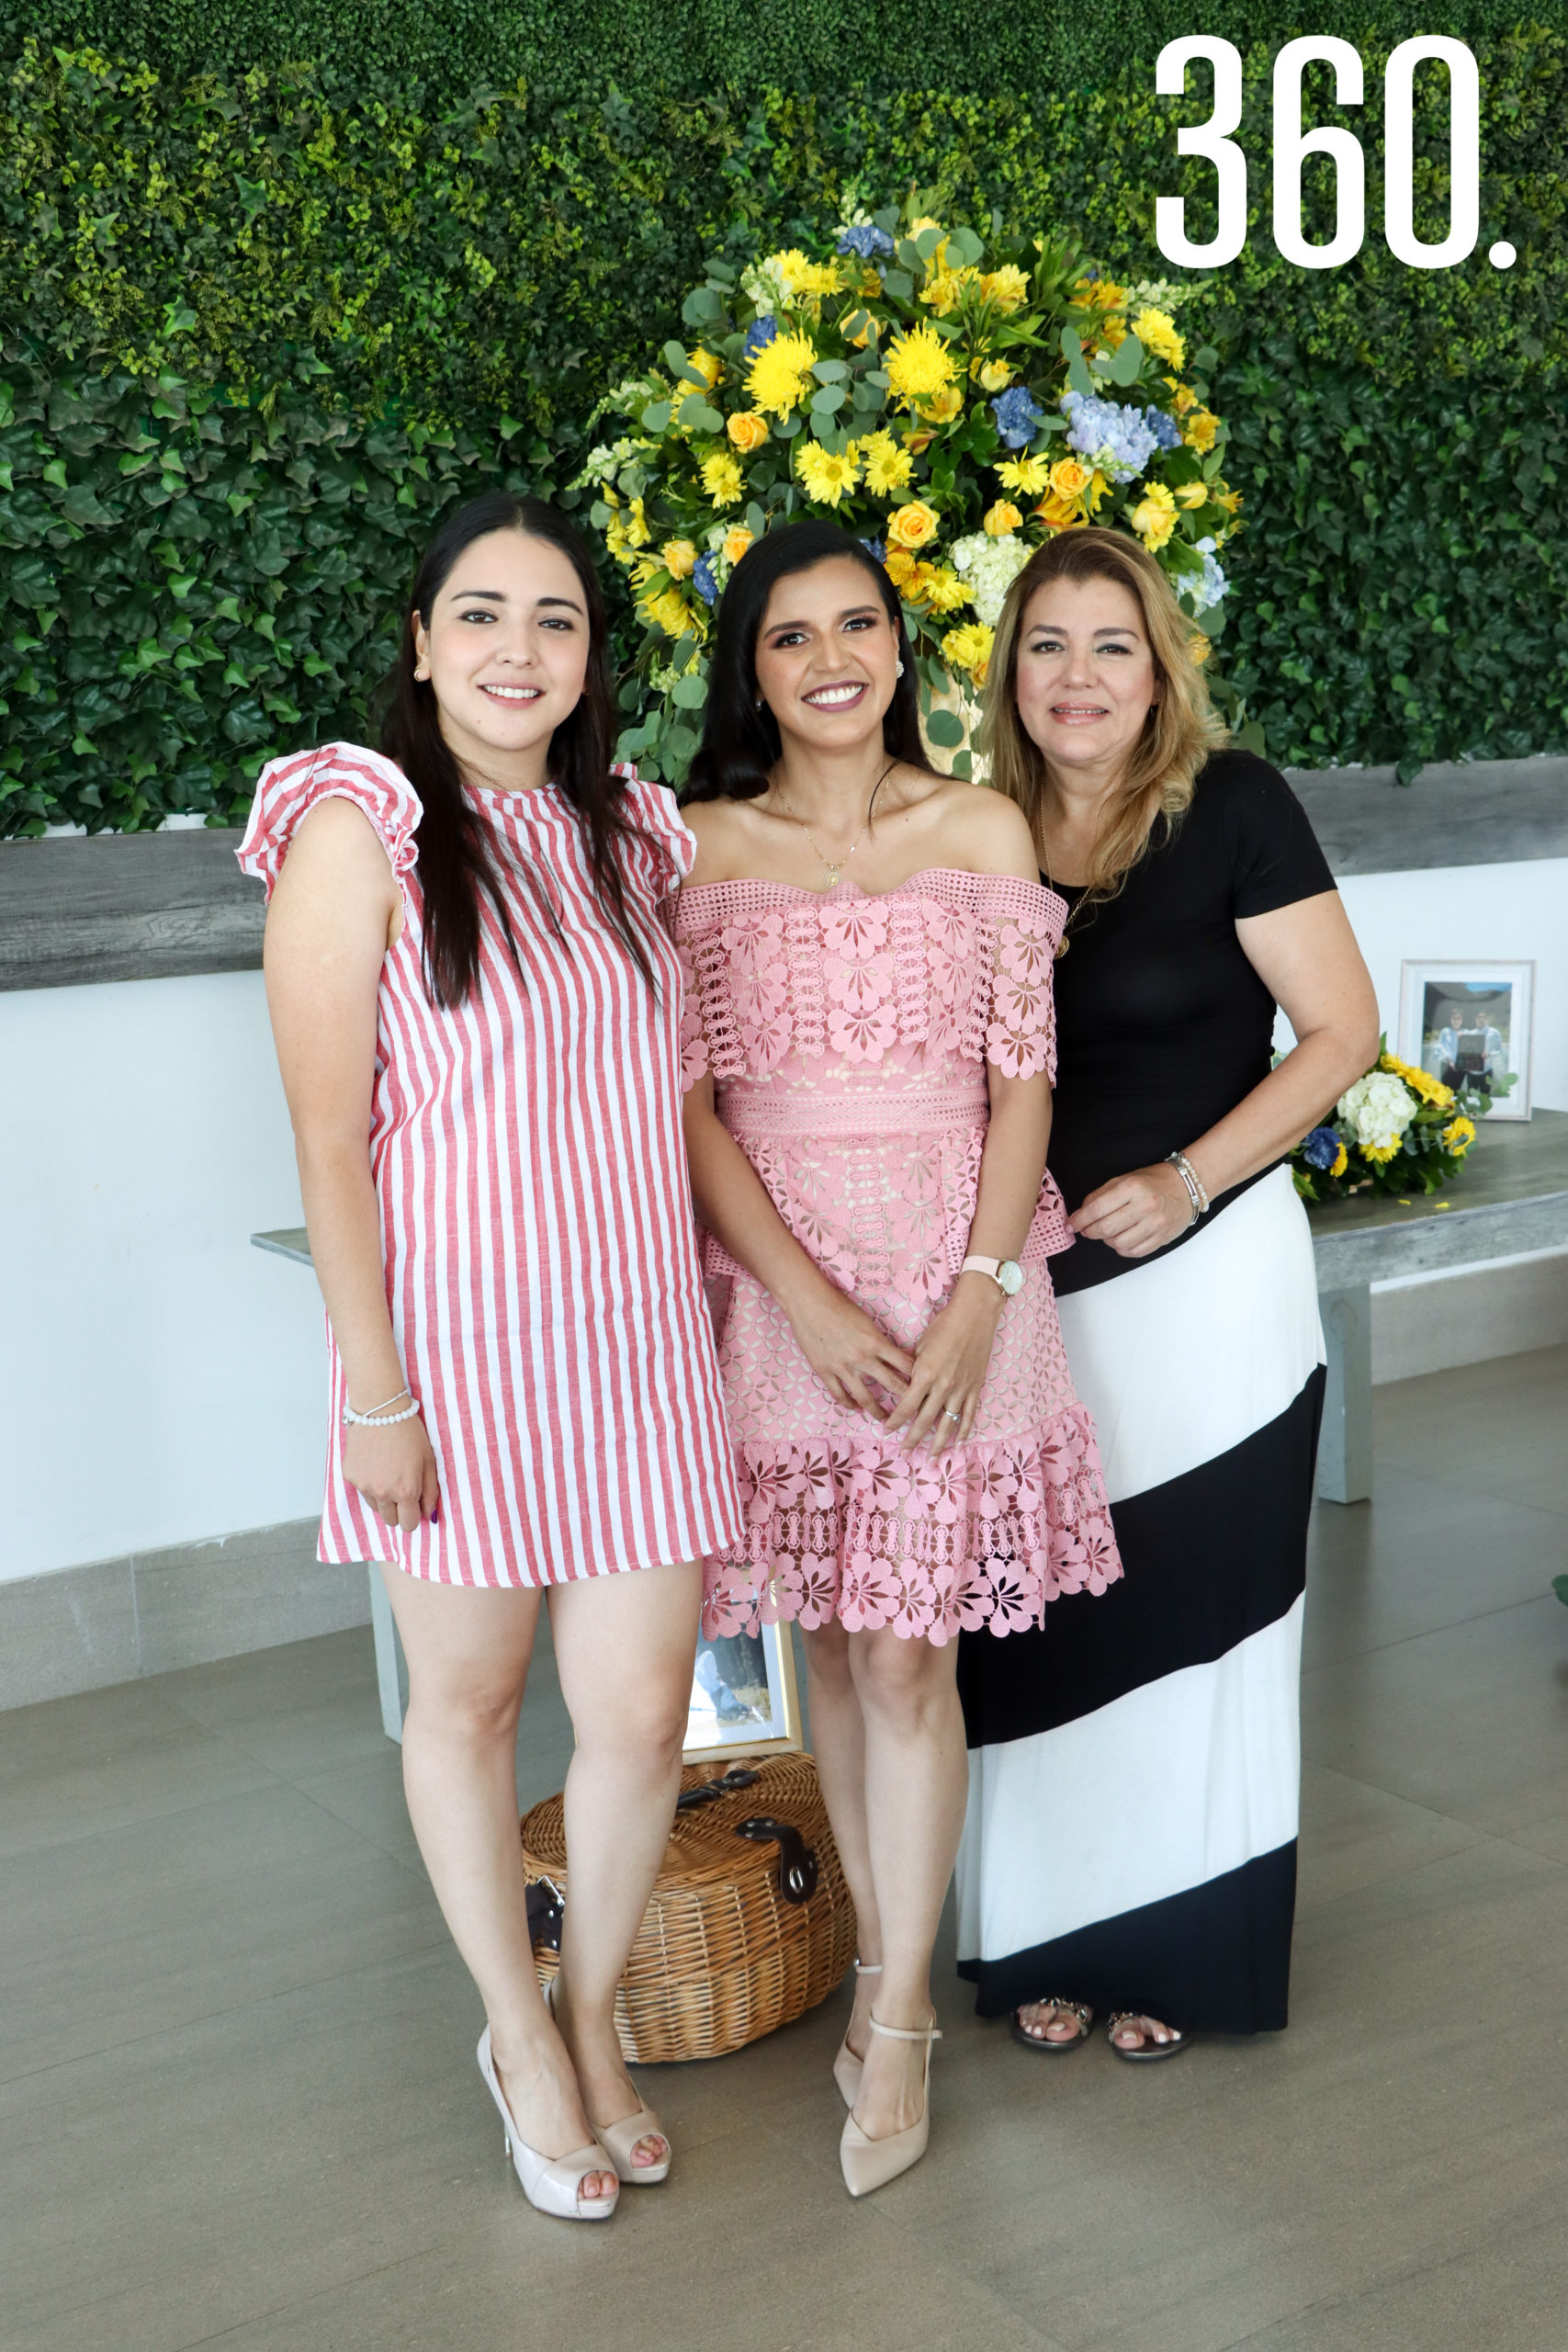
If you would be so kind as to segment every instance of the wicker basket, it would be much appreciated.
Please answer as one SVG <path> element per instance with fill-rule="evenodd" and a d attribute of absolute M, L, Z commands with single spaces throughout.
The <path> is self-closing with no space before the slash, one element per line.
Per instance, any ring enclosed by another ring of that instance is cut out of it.
<path fill-rule="evenodd" d="M 816 2006 L 840 1981 L 855 1950 L 855 1920 L 810 1756 L 796 1753 L 738 1761 L 720 1782 L 715 1764 L 688 1766 L 682 1770 L 682 1799 L 659 1878 L 617 1993 L 615 2017 L 627 2060 L 643 2063 L 718 2056 L 752 2041 Z M 536 1923 L 535 1954 L 542 1983 L 548 1983 L 558 1964 L 558 1905 L 569 1899 L 562 1800 L 558 1794 L 533 1808 L 521 1823 L 525 1875 L 539 1891 L 529 1906 Z M 557 1902 L 539 1900 L 547 1888 Z M 756 1776 L 737 1786 L 741 1772 Z"/>

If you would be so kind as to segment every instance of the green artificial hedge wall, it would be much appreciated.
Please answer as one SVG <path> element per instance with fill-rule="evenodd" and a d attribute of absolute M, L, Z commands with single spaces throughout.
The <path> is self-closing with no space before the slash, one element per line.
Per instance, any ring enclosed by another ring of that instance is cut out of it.
<path fill-rule="evenodd" d="M 1147 63 L 1108 70 L 1068 44 L 1066 9 L 1008 51 L 1036 80 L 999 79 L 997 44 L 929 12 L 822 8 L 583 11 L 551 48 L 543 8 L 481 14 L 446 0 L 415 18 L 377 7 L 121 5 L 77 12 L 73 51 L 24 37 L 0 76 L 0 695 L 9 709 L 0 765 L 0 833 L 55 821 L 144 825 L 176 808 L 234 815 L 264 755 L 337 729 L 358 730 L 418 546 L 442 508 L 490 478 L 558 492 L 575 471 L 599 395 L 672 332 L 703 260 L 803 240 L 919 181 L 951 219 L 996 209 L 1024 227 L 1068 227 L 1116 275 L 1172 276 L 1152 243 L 1155 194 L 1206 183 L 1207 166 L 1175 163 L 1173 129 L 1208 106 L 1153 96 L 1153 52 L 1188 11 L 1145 5 L 1130 20 Z M 1279 759 L 1302 764 L 1526 752 L 1568 743 L 1562 411 L 1568 44 L 1554 29 L 1491 33 L 1472 12 L 1484 88 L 1483 219 L 1478 253 L 1455 271 L 1407 272 L 1371 235 L 1357 264 L 1329 274 L 1282 266 L 1267 233 L 1269 44 L 1247 51 L 1253 235 L 1196 317 L 1224 356 L 1214 395 L 1235 435 L 1227 470 L 1247 499 L 1224 656 Z M 1416 21 L 1388 6 L 1362 36 L 1370 105 L 1351 121 L 1369 148 L 1368 222 L 1379 220 L 1377 74 L 1385 48 Z M 877 87 L 863 29 L 874 22 L 915 65 L 939 64 L 951 86 Z M 1437 231 L 1447 112 L 1423 109 L 1418 142 L 1425 233 Z M 794 62 L 832 95 L 758 81 L 787 22 Z M 728 26 L 710 54 L 734 81 L 695 88 L 689 43 Z M 551 67 L 503 91 L 477 82 L 476 44 L 487 62 Z M 837 73 L 813 63 L 813 27 L 843 33 Z M 447 39 L 444 83 L 417 77 L 437 34 Z M 1521 257 L 1504 274 L 1483 257 L 1505 232 Z M 354 64 L 288 63 L 309 42 Z M 227 51 L 247 72 L 195 70 Z"/>

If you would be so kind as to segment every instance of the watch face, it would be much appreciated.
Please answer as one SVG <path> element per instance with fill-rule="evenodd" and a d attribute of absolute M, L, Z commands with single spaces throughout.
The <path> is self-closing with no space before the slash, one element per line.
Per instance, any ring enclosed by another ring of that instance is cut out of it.
<path fill-rule="evenodd" d="M 997 1278 L 1004 1294 L 1010 1297 L 1017 1295 L 1022 1288 L 1024 1281 L 1023 1268 L 1016 1261 L 1005 1261 L 998 1267 Z"/>

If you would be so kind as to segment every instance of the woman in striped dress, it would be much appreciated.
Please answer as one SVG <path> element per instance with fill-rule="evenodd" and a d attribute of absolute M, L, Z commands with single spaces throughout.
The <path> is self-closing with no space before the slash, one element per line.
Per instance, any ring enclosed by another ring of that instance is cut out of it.
<path fill-rule="evenodd" d="M 381 1562 L 411 1671 L 402 1759 L 411 1814 L 434 1887 L 488 2014 L 479 2058 L 530 2201 L 565 2218 L 606 2219 L 621 2182 L 657 2183 L 669 2171 L 670 2145 L 628 2078 L 613 2026 L 613 1997 L 663 1853 L 677 1787 L 700 1604 L 701 1558 L 740 1532 L 717 1370 L 701 1284 L 681 1135 L 679 963 L 653 910 L 690 864 L 694 846 L 668 793 L 611 766 L 615 715 L 604 612 L 591 563 L 571 528 L 550 508 L 493 493 L 465 507 L 436 535 L 415 581 L 379 753 L 340 742 L 265 769 L 240 860 L 269 887 L 265 975 L 312 1249 L 329 1319 L 332 1430 L 320 1557 Z M 514 1782 L 515 1732 L 542 1595 L 548 1593 L 555 1652 L 577 1739 L 565 1792 L 571 1882 L 553 2020 L 542 2003 L 528 1938 Z"/>
<path fill-rule="evenodd" d="M 1049 1156 L 1079 1239 L 1054 1266 L 1068 1363 L 1098 1427 L 1125 1580 L 1091 1607 L 1066 1596 L 1048 1612 L 1045 1629 L 1000 1644 L 965 1641 L 960 1669 L 971 1754 L 971 1801 L 960 1870 L 960 1968 L 977 1981 L 982 2014 L 1014 2013 L 1018 2038 L 1044 2053 L 1077 2048 L 1101 2009 L 1117 2055 L 1141 2061 L 1177 2054 L 1193 2028 L 1247 2033 L 1286 2024 L 1299 1781 L 1299 1661 L 1305 1546 L 1324 1373 L 1310 1235 L 1281 1157 L 1375 1055 L 1374 994 L 1325 861 L 1283 777 L 1251 754 L 1225 749 L 1189 648 L 1190 629 L 1154 560 L 1125 536 L 1090 528 L 1059 535 L 1018 576 L 996 634 L 983 734 L 997 783 L 1025 809 L 1045 877 L 1071 909 L 1056 975 L 1060 1072 Z M 1270 1070 L 1276 1004 L 1293 1025 L 1295 1048 Z"/>

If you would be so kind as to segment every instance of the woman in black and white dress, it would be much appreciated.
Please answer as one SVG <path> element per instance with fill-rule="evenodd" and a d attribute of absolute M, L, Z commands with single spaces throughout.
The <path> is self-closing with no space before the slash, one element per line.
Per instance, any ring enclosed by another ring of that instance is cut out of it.
<path fill-rule="evenodd" d="M 1050 1156 L 1078 1239 L 1052 1267 L 1074 1385 L 1097 1423 L 1125 1579 L 1102 1597 L 1054 1602 L 1043 1630 L 964 1644 L 959 1667 L 971 1755 L 971 1803 L 959 1870 L 959 1963 L 987 2016 L 1012 2012 L 1017 2038 L 1043 2053 L 1074 2049 L 1109 2011 L 1111 2047 L 1129 2060 L 1175 2055 L 1195 2029 L 1247 2033 L 1286 2024 L 1299 1793 L 1299 1660 L 1306 1537 L 1325 1374 L 1310 1234 L 1282 1156 L 1375 1057 L 1376 1000 L 1327 866 L 1300 805 L 1277 770 L 1225 744 L 1190 650 L 1190 629 L 1154 560 L 1125 536 L 1090 528 L 1058 535 L 1016 580 L 996 637 L 983 735 L 993 779 L 1031 818 L 1044 878 L 1072 910 L 1055 975 L 1060 1061 Z M 1298 1041 L 1270 1069 L 1276 1005 Z"/>

